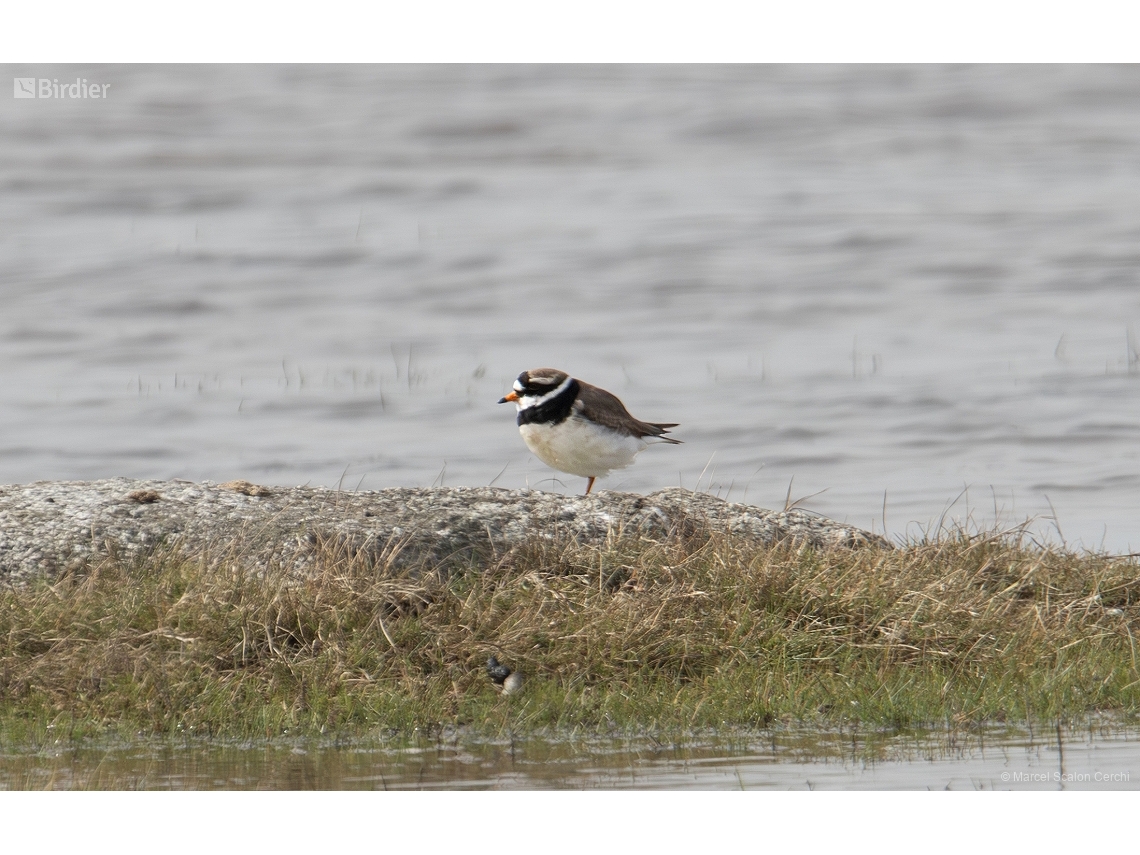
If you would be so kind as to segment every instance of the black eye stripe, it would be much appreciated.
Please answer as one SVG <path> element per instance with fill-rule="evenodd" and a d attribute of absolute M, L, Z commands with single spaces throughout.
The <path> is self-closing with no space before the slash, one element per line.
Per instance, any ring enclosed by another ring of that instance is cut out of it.
<path fill-rule="evenodd" d="M 559 424 L 569 416 L 579 391 L 578 383 L 567 377 L 563 382 L 567 385 L 556 396 L 552 394 L 559 384 L 553 386 L 547 385 L 538 388 L 528 387 L 526 393 L 540 399 L 549 394 L 553 396 L 541 403 L 534 403 L 520 410 L 517 415 L 517 424 L 521 426 L 530 423 L 544 423 Z"/>

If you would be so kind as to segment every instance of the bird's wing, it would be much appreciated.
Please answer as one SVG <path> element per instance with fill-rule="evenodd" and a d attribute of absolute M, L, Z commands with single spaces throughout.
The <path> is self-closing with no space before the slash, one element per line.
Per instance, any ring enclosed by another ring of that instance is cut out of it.
<path fill-rule="evenodd" d="M 663 424 L 643 422 L 633 417 L 618 398 L 605 390 L 578 380 L 580 388 L 577 403 L 588 413 L 590 418 L 597 423 L 615 430 L 633 432 L 640 437 L 651 436 L 676 444 L 680 441 L 661 436 L 677 424 Z"/>

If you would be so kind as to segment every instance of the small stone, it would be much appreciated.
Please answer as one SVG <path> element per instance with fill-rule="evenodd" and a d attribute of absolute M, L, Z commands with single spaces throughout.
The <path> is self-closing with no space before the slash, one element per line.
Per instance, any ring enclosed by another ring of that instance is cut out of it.
<path fill-rule="evenodd" d="M 486 668 L 488 675 L 494 684 L 498 686 L 503 686 L 506 679 L 511 675 L 512 671 L 509 667 L 502 665 L 495 656 L 491 656 L 487 661 Z"/>
<path fill-rule="evenodd" d="M 523 685 L 523 677 L 521 673 L 513 670 L 499 662 L 495 656 L 491 656 L 487 661 L 486 670 L 493 683 L 501 688 L 503 694 L 513 694 L 519 692 Z"/>

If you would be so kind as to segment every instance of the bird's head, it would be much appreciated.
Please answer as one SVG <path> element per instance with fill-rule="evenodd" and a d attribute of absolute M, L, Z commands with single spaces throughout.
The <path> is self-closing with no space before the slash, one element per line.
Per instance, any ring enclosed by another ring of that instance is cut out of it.
<path fill-rule="evenodd" d="M 561 391 L 572 380 L 565 372 L 550 368 L 541 368 L 522 372 L 514 382 L 512 391 L 500 399 L 498 403 L 515 402 L 519 410 L 535 405 Z"/>

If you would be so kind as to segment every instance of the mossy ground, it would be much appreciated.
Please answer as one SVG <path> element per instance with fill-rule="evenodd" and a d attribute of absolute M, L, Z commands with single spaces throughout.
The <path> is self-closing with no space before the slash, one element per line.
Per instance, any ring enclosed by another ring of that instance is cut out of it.
<path fill-rule="evenodd" d="M 547 542 L 467 566 L 394 579 L 362 561 L 329 553 L 317 573 L 300 580 L 284 572 L 250 573 L 239 560 L 214 566 L 165 554 L 130 563 L 111 561 L 52 581 L 0 592 L 0 732 L 10 741 L 103 734 L 196 734 L 219 737 L 402 734 L 453 725 L 481 732 L 679 732 L 706 728 L 751 729 L 777 722 L 906 727 L 1075 719 L 1102 712 L 1129 719 L 1140 710 L 1140 676 L 1135 639 L 1140 613 L 1140 569 L 1135 560 L 1024 545 L 1015 535 L 967 535 L 961 532 L 898 547 L 824 551 L 790 546 L 756 547 L 723 535 L 690 536 L 663 543 L 617 538 L 602 549 Z M 490 653 L 527 675 L 522 693 L 498 695 L 482 668 Z"/>

